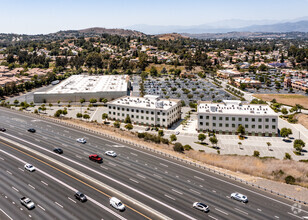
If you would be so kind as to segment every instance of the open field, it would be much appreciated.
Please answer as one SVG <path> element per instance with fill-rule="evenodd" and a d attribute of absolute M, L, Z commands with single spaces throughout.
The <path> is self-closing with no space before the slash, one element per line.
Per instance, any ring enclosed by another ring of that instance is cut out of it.
<path fill-rule="evenodd" d="M 308 115 L 300 113 L 301 114 L 296 114 L 295 118 L 297 119 L 299 124 L 303 125 L 304 127 L 308 129 Z"/>
<path fill-rule="evenodd" d="M 254 96 L 265 101 L 270 101 L 274 99 L 276 99 L 277 102 L 280 103 L 287 105 L 293 106 L 296 104 L 300 104 L 306 109 L 308 109 L 308 96 L 296 94 L 255 94 Z"/>

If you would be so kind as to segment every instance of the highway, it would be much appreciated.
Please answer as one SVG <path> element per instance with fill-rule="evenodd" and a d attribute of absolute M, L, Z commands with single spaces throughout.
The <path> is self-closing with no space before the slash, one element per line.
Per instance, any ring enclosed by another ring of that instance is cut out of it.
<path fill-rule="evenodd" d="M 1 108 L 0 113 L 0 127 L 4 127 L 8 130 L 0 134 L 0 164 L 1 168 L 0 185 L 1 201 L 0 219 L 117 219 L 158 219 L 159 215 L 145 208 L 149 207 L 170 219 L 300 219 L 308 214 L 307 207 L 297 210 L 292 209 L 293 202 L 243 184 L 186 164 L 112 140 L 76 129 Z M 119 212 L 109 206 L 109 196 L 115 196 L 121 199 L 128 208 L 123 212 Z M 19 200 L 20 196 L 29 196 L 36 204 L 36 209 L 29 211 L 20 205 Z M 232 192 L 239 192 L 248 196 L 249 202 L 244 204 L 229 198 Z M 206 203 L 210 208 L 210 212 L 206 213 L 193 209 L 192 205 L 196 201 Z M 74 198 L 74 193 L 77 189 L 83 192 L 90 198 L 86 203 L 81 203 Z M 88 155 L 96 153 L 104 157 L 104 164 L 98 164 L 88 159 Z M 25 162 L 31 163 L 39 169 L 32 173 L 24 170 L 23 166 Z M 115 158 L 109 157 L 102 154 L 107 150 L 113 150 L 119 155 Z M 51 152 L 56 147 L 63 148 L 64 154 L 60 155 Z M 82 137 L 88 139 L 86 144 L 77 143 L 76 139 Z M 34 128 L 38 131 L 34 133 L 26 132 L 28 128 Z M 128 197 L 132 198 L 145 206 L 138 205 Z M 116 191 L 121 192 L 120 196 Z"/>

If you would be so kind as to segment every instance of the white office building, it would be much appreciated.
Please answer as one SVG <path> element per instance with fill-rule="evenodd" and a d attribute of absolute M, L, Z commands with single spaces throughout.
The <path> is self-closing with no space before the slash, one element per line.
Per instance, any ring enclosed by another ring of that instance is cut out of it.
<path fill-rule="evenodd" d="M 143 97 L 136 97 L 128 96 L 119 98 L 107 103 L 108 109 L 108 117 L 111 119 L 121 121 L 123 122 L 128 115 L 132 122 L 136 124 L 142 125 L 163 127 L 167 128 L 173 126 L 171 125 L 181 119 L 181 101 L 176 99 L 161 99 L 157 96 L 147 95 Z"/>
<path fill-rule="evenodd" d="M 81 98 L 87 101 L 93 98 L 99 101 L 102 97 L 110 100 L 124 96 L 129 95 L 130 85 L 129 76 L 125 75 L 104 75 L 100 76 L 78 75 L 73 75 L 60 83 L 52 87 L 48 90 L 43 92 L 34 92 L 34 103 L 55 103 L 59 101 L 63 103 L 64 102 L 79 102 Z"/>
<path fill-rule="evenodd" d="M 226 134 L 236 134 L 238 126 L 241 125 L 244 127 L 247 135 L 270 136 L 277 136 L 278 130 L 278 116 L 268 105 L 254 104 L 242 104 L 241 101 L 235 100 L 224 100 L 223 103 L 200 102 L 198 105 L 198 122 L 197 131 L 213 131 L 217 133 Z"/>

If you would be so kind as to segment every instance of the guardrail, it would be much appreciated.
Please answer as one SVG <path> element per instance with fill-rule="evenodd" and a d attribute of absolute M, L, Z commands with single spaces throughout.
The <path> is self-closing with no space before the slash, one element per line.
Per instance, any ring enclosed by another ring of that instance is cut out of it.
<path fill-rule="evenodd" d="M 120 138 L 111 135 L 96 131 L 77 125 L 71 124 L 59 119 L 53 118 L 48 117 L 36 114 L 30 112 L 20 111 L 13 109 L 9 109 L 12 111 L 17 111 L 24 114 L 34 116 L 34 117 L 43 119 L 58 123 L 65 125 L 95 134 L 103 136 L 112 140 L 118 141 L 123 143 L 143 149 L 172 159 L 176 160 L 201 169 L 206 170 L 215 174 L 217 174 L 228 178 L 251 186 L 262 190 L 279 196 L 300 203 L 307 205 L 307 201 L 303 201 L 289 196 L 272 190 L 242 179 L 225 173 L 194 162 L 171 155 L 143 145 L 139 144 Z"/>

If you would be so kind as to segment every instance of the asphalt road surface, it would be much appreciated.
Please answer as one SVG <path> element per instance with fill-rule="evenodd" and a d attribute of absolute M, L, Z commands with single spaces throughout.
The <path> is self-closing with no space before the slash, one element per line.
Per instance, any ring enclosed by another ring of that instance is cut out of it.
<path fill-rule="evenodd" d="M 302 219 L 302 216 L 308 216 L 308 208 L 303 206 L 299 209 L 293 202 L 243 184 L 186 164 L 146 151 L 90 133 L 33 117 L 17 112 L 0 108 L 0 127 L 5 127 L 8 131 L 0 133 L 0 219 L 157 219 L 161 218 L 180 219 Z M 126 206 L 126 210 L 122 213 L 108 206 L 110 196 L 117 196 Z M 26 195 L 36 203 L 36 209 L 28 210 L 20 205 L 19 198 Z M 249 202 L 246 204 L 230 199 L 230 193 L 239 192 L 248 196 Z M 211 211 L 204 213 L 192 208 L 192 204 L 198 201 L 209 205 Z M 90 198 L 84 203 L 79 202 L 73 197 L 76 190 L 82 191 Z M 95 153 L 100 155 L 105 159 L 101 165 L 87 159 L 89 155 Z M 32 173 L 25 171 L 23 167 L 26 162 L 34 165 L 38 169 Z M 103 154 L 108 150 L 113 150 L 119 155 L 115 158 L 109 157 Z M 56 147 L 60 147 L 65 152 L 61 155 L 55 154 L 52 150 Z M 86 138 L 87 144 L 76 143 L 76 139 L 82 137 Z M 35 128 L 37 132 L 33 133 L 26 132 L 28 128 Z"/>

